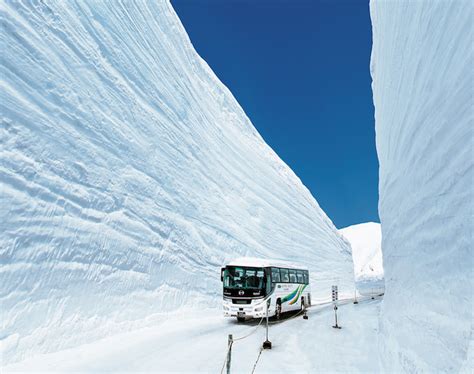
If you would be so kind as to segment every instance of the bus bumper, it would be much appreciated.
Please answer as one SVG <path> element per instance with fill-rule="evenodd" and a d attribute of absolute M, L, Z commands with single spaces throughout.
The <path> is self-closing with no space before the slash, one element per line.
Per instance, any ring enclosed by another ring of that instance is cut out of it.
<path fill-rule="evenodd" d="M 244 305 L 236 305 L 231 303 L 224 303 L 223 308 L 223 313 L 224 317 L 237 317 L 249 319 L 254 318 L 261 318 L 266 316 L 266 309 L 264 303 Z M 270 308 L 269 310 L 269 316 L 272 316 Z"/>

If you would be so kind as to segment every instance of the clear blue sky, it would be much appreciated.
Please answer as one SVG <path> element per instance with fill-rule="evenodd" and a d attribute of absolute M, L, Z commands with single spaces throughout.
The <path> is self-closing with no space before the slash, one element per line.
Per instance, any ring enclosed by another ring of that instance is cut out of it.
<path fill-rule="evenodd" d="M 229 88 L 264 139 L 303 181 L 338 228 L 367 221 L 379 221 L 377 209 L 378 195 L 378 164 L 375 147 L 374 115 L 369 67 L 371 46 L 371 26 L 367 1 L 323 1 L 295 0 L 291 1 L 173 0 L 172 3 L 198 52 L 211 67 L 222 82 Z"/>

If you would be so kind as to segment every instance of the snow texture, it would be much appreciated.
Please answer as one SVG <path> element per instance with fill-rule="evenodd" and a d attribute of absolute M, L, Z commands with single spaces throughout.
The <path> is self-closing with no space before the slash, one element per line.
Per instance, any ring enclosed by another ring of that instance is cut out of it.
<path fill-rule="evenodd" d="M 373 28 L 373 45 L 371 63 L 376 124 L 376 144 L 380 164 L 379 207 L 382 229 L 382 242 L 386 292 L 381 312 L 381 335 L 383 365 L 386 371 L 424 372 L 456 372 L 466 370 L 468 351 L 472 335 L 473 279 L 473 125 L 473 82 L 472 23 L 473 1 L 376 1 L 371 2 L 370 9 Z"/>
<path fill-rule="evenodd" d="M 1 1 L 0 126 L 0 282 L 2 363 L 14 362 L 41 352 L 52 352 L 152 323 L 161 314 L 181 308 L 199 309 L 201 305 L 221 307 L 220 265 L 237 256 L 268 257 L 305 263 L 312 273 L 313 293 L 329 295 L 331 283 L 337 282 L 342 290 L 353 290 L 353 272 L 349 246 L 298 178 L 262 139 L 230 92 L 196 53 L 170 3 L 162 1 L 45 1 L 19 2 Z"/>
<path fill-rule="evenodd" d="M 259 357 L 260 348 L 265 338 L 265 326 L 257 321 L 240 324 L 233 320 L 225 319 L 214 310 L 197 311 L 194 315 L 183 315 L 177 314 L 161 320 L 152 326 L 112 336 L 63 351 L 39 355 L 5 367 L 4 373 L 24 372 L 43 373 L 57 372 L 92 373 L 142 372 L 179 373 L 220 373 L 226 357 L 228 334 L 233 334 L 233 338 L 249 337 L 233 342 L 231 359 L 231 373 L 251 373 L 258 358 L 254 373 L 380 373 L 377 351 L 378 345 L 378 315 L 381 301 L 377 299 L 353 304 L 351 300 L 338 308 L 338 323 L 342 326 L 341 330 L 333 329 L 334 313 L 331 304 L 308 309 L 308 321 L 297 315 L 281 323 L 272 320 L 269 329 L 269 338 L 272 343 L 272 349 L 263 351 Z"/>
<path fill-rule="evenodd" d="M 349 226 L 338 231 L 350 242 L 352 250 L 352 255 L 354 266 L 354 272 L 357 288 L 361 294 L 381 293 L 384 292 L 384 278 L 382 254 L 381 243 L 381 228 L 379 223 L 370 222 Z"/>

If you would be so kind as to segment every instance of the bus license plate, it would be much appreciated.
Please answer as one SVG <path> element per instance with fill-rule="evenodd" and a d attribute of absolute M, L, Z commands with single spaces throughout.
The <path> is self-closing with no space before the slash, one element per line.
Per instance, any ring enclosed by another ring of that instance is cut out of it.
<path fill-rule="evenodd" d="M 237 315 L 239 317 L 245 317 L 245 312 L 238 312 Z"/>

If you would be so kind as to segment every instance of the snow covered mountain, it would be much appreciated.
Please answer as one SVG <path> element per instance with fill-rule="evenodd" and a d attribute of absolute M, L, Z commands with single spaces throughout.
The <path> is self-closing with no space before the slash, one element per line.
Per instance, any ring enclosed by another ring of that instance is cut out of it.
<path fill-rule="evenodd" d="M 179 308 L 221 307 L 219 266 L 234 257 L 247 256 L 268 257 L 305 263 L 311 270 L 314 294 L 329 295 L 331 283 L 337 282 L 342 290 L 352 291 L 353 273 L 350 248 L 300 180 L 261 138 L 237 101 L 194 50 L 181 23 L 168 1 L 101 2 L 44 1 L 31 3 L 0 2 L 1 31 L 0 164 L 0 273 L 2 316 L 1 344 L 4 363 L 16 361 L 38 352 L 50 352 L 153 322 L 154 315 Z"/>
<path fill-rule="evenodd" d="M 383 365 L 387 371 L 426 372 L 457 372 L 462 369 L 472 373 L 472 354 L 473 248 L 473 103 L 472 2 L 462 0 L 437 2 L 421 1 L 392 2 L 372 0 L 370 7 L 373 28 L 373 46 L 371 64 L 375 110 L 377 150 L 380 164 L 379 207 L 382 229 L 382 244 L 386 291 L 381 314 L 381 335 Z M 471 343 L 471 364 L 466 362 Z"/>
<path fill-rule="evenodd" d="M 379 223 L 371 222 L 354 225 L 338 230 L 351 244 L 354 267 L 354 273 L 357 286 L 360 292 L 383 292 L 384 278 L 381 242 L 381 228 Z"/>

